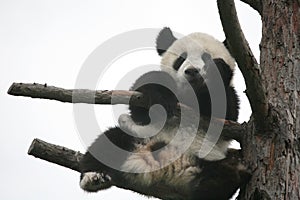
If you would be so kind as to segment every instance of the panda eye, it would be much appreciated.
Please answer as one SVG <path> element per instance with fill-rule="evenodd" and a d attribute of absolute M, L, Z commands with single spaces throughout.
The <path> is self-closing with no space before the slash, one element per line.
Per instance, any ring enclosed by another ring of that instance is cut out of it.
<path fill-rule="evenodd" d="M 205 52 L 206 53 L 203 53 L 201 57 L 204 62 L 205 63 L 211 60 L 211 55 L 210 54 Z"/>
<path fill-rule="evenodd" d="M 181 54 L 175 61 L 173 65 L 173 68 L 177 71 L 184 62 L 185 61 L 187 57 L 187 53 L 185 52 Z"/>

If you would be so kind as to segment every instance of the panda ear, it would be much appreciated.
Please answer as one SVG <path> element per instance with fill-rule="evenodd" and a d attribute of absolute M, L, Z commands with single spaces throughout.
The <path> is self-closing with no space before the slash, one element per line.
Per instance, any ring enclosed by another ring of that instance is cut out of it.
<path fill-rule="evenodd" d="M 160 56 L 173 44 L 173 42 L 177 40 L 177 38 L 175 38 L 170 28 L 166 27 L 160 31 L 160 32 L 156 40 L 156 47 L 157 51 Z"/>

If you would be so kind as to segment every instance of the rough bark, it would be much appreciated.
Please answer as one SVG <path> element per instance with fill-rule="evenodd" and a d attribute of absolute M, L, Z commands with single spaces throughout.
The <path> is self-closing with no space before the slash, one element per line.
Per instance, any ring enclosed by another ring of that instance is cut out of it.
<path fill-rule="evenodd" d="M 263 123 L 268 123 L 268 129 L 260 130 L 255 129 L 256 124 L 253 120 L 248 123 L 246 136 L 243 148 L 245 158 L 248 162 L 253 171 L 252 178 L 245 188 L 241 190 L 239 199 L 262 199 L 283 200 L 300 199 L 300 113 L 300 8 L 299 1 L 295 0 L 280 0 L 276 1 L 268 0 L 262 1 L 262 24 L 261 59 L 260 63 L 262 79 L 262 83 L 266 90 L 266 98 L 270 109 L 268 115 L 269 120 Z"/>
<path fill-rule="evenodd" d="M 35 83 L 33 84 L 17 83 L 13 83 L 8 90 L 8 94 L 16 96 L 21 96 L 35 98 L 54 100 L 67 103 L 75 103 L 98 104 L 108 104 L 112 105 L 117 104 L 128 104 L 130 99 L 131 103 L 135 105 L 147 108 L 149 107 L 148 100 L 146 96 L 139 92 L 134 91 L 118 90 L 105 90 L 99 91 L 83 89 L 67 89 Z M 242 143 L 242 133 L 245 129 L 240 124 L 228 120 L 216 119 L 207 119 L 203 116 L 200 116 L 202 122 L 200 128 L 207 129 L 210 123 L 224 123 L 224 129 L 222 133 L 224 136 Z M 184 110 L 192 116 L 194 115 L 199 116 L 194 111 L 187 106 L 182 104 L 178 104 L 177 109 L 177 113 L 174 114 L 180 115 L 180 111 Z M 74 93 L 77 96 L 74 99 Z"/>
<path fill-rule="evenodd" d="M 245 131 L 237 130 L 246 133 L 242 143 L 242 149 L 244 158 L 247 162 L 253 173 L 251 179 L 247 185 L 241 189 L 239 199 L 249 199 L 253 200 L 264 199 L 300 199 L 300 98 L 300 0 L 277 0 L 279 1 L 267 0 L 262 1 L 256 0 L 243 0 L 261 13 L 263 25 L 261 47 L 261 54 L 260 67 L 253 59 L 251 52 L 247 50 L 247 43 L 242 33 L 232 32 L 240 29 L 236 16 L 233 0 L 219 0 L 218 5 L 226 36 L 229 42 L 229 46 L 239 64 L 246 63 L 241 68 L 247 84 L 247 94 L 250 100 L 253 112 L 253 118 L 247 123 Z M 46 160 L 77 170 L 76 163 L 80 154 L 68 150 L 66 154 L 59 152 L 66 150 L 64 147 L 54 146 L 57 151 L 50 149 L 42 143 L 36 142 L 30 149 L 31 154 Z M 62 156 L 67 155 L 66 159 L 56 161 L 57 155 Z M 38 98 L 44 98 L 44 96 L 35 96 Z M 239 42 L 245 46 L 240 46 Z M 56 156 L 51 154 L 55 152 Z M 68 164 L 63 161 L 67 160 Z M 13 95 L 21 95 L 17 93 Z M 44 84 L 43 87 L 47 88 Z"/>
<path fill-rule="evenodd" d="M 48 143 L 39 139 L 34 139 L 28 150 L 28 154 L 55 164 L 80 172 L 79 162 L 83 155 L 80 152 L 69 149 L 65 147 Z M 12 95 L 55 100 L 65 102 L 74 103 L 73 99 L 71 94 L 74 94 L 74 90 L 68 90 L 51 86 L 36 84 L 17 84 L 15 83 L 9 88 L 8 93 Z M 91 100 L 85 98 L 86 94 L 97 94 L 96 97 L 95 102 L 102 104 L 109 104 L 113 93 L 118 93 L 123 94 L 117 103 L 128 103 L 128 100 L 133 92 L 125 91 L 101 91 L 81 90 L 75 90 L 77 96 L 80 101 L 76 101 L 75 103 L 91 103 Z M 207 129 L 209 125 L 215 124 L 225 123 L 223 128 L 222 135 L 231 139 L 236 139 L 237 141 L 241 141 L 245 124 L 241 125 L 235 122 L 227 121 L 220 119 L 206 119 L 202 115 L 200 128 Z M 236 168 L 236 163 L 243 159 L 240 151 L 234 150 L 228 151 L 228 159 L 224 159 L 221 164 L 228 165 L 232 165 L 232 168 Z M 135 185 L 128 184 L 124 184 L 124 181 L 112 180 L 111 184 L 121 188 L 136 191 Z M 178 114 L 180 113 L 180 109 L 186 109 L 191 117 L 195 114 L 193 110 L 186 106 L 182 105 L 178 105 Z M 171 189 L 163 185 L 156 185 L 156 190 L 162 193 Z M 140 92 L 135 94 L 138 97 L 144 96 Z M 110 174 L 109 175 L 118 179 L 116 175 Z M 145 102 L 142 106 L 146 106 Z M 143 99 L 147 102 L 146 98 Z M 139 100 L 137 103 L 141 103 Z"/>
<path fill-rule="evenodd" d="M 148 107 L 147 98 L 141 92 L 114 90 L 110 91 L 106 90 L 102 91 L 97 91 L 82 89 L 70 90 L 72 89 L 65 89 L 36 83 L 32 84 L 17 83 L 13 83 L 9 89 L 7 94 L 18 96 L 46 99 L 60 101 L 60 102 L 96 104 L 128 104 L 130 98 L 134 98 L 132 102 L 139 106 Z M 65 147 L 48 143 L 38 139 L 34 139 L 28 151 L 28 154 L 47 161 L 78 171 L 79 171 L 78 161 L 82 158 L 82 154 L 80 152 L 69 149 Z M 199 128 L 207 129 L 209 125 L 224 123 L 222 134 L 225 137 L 242 142 L 242 138 L 245 128 L 245 124 L 240 125 L 239 123 L 215 118 L 215 119 L 207 119 L 203 116 L 200 116 L 202 122 Z M 184 109 L 190 116 L 197 115 L 194 111 L 185 105 L 179 104 L 178 109 L 176 114 L 180 115 L 180 109 Z M 86 95 L 95 97 L 93 101 L 86 97 Z M 75 102 L 72 94 L 76 93 L 77 100 Z M 234 155 L 233 157 L 237 159 L 242 159 L 242 157 Z M 116 98 L 112 103 L 111 98 Z M 123 189 L 126 186 L 122 186 Z"/>
<path fill-rule="evenodd" d="M 62 146 L 51 144 L 39 139 L 34 139 L 31 144 L 28 150 L 28 154 L 41 159 L 68 168 L 79 172 L 79 162 L 83 155 L 79 151 L 75 151 Z"/>
<path fill-rule="evenodd" d="M 134 91 L 116 90 L 111 91 L 105 90 L 100 90 L 76 89 L 65 89 L 44 84 L 32 83 L 34 84 L 22 83 L 13 83 L 8 90 L 8 94 L 16 96 L 21 96 L 35 98 L 39 98 L 64 102 L 73 103 L 101 104 L 111 104 L 109 105 L 118 104 L 128 104 L 130 99 L 132 103 L 138 106 L 142 106 L 147 105 L 147 99 L 143 97 L 143 95 L 139 92 Z"/>
<path fill-rule="evenodd" d="M 80 172 L 79 166 L 79 162 L 83 155 L 80 152 L 69 149 L 65 147 L 48 143 L 39 139 L 34 139 L 28 150 L 28 154 L 46 161 L 74 170 Z M 236 167 L 233 161 L 242 159 L 240 151 L 236 150 L 232 150 L 228 152 L 228 159 L 222 160 L 220 164 L 228 165 L 232 165 L 232 167 Z M 136 191 L 136 189 L 134 185 L 121 181 L 112 180 L 111 184 L 120 188 Z M 162 193 L 173 189 L 167 187 L 163 185 L 156 185 L 155 188 Z M 178 190 L 173 192 L 179 192 Z"/>
<path fill-rule="evenodd" d="M 253 112 L 252 118 L 246 126 L 246 133 L 242 147 L 244 157 L 247 161 L 253 173 L 250 181 L 245 188 L 241 188 L 239 199 L 300 199 L 300 189 L 299 185 L 300 177 L 300 98 L 300 10 L 300 0 L 280 0 L 275 2 L 271 0 L 259 1 L 243 1 L 259 11 L 262 17 L 263 26 L 262 30 L 261 53 L 260 67 L 257 75 L 252 76 L 249 69 L 244 70 L 239 61 L 240 57 L 247 60 L 247 55 L 241 55 L 241 49 L 239 45 L 244 43 L 239 25 L 235 20 L 236 16 L 234 6 L 234 2 L 230 0 L 224 1 L 219 0 L 218 4 L 220 11 L 220 15 L 226 36 L 229 41 L 229 47 L 233 53 L 246 80 L 247 88 L 247 95 L 250 101 Z M 265 95 L 265 104 L 267 109 L 260 109 L 260 106 L 256 106 L 259 95 Z M 248 80 L 253 83 L 258 76 L 259 82 L 251 85 L 247 84 Z M 263 118 L 259 116 L 261 110 L 265 110 L 262 114 Z M 251 87 L 258 91 L 250 92 Z M 241 44 L 234 44 L 235 41 Z M 265 123 L 262 127 L 260 123 Z"/>
<path fill-rule="evenodd" d="M 261 71 L 259 66 L 254 56 L 244 35 L 240 26 L 235 7 L 234 0 L 218 0 L 217 2 L 221 21 L 226 38 L 226 44 L 229 49 L 230 53 L 234 56 L 243 75 L 245 80 L 246 88 L 246 94 L 249 100 L 252 110 L 254 119 L 256 124 L 256 128 L 260 129 L 264 129 L 265 123 L 267 117 L 268 109 L 268 105 L 266 100 L 265 91 L 263 87 L 261 76 Z"/>

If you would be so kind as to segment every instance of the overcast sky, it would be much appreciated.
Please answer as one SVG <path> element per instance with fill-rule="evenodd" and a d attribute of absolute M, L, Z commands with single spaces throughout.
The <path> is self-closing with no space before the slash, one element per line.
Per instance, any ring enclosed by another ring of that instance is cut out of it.
<path fill-rule="evenodd" d="M 13 82 L 43 83 L 65 88 L 74 88 L 76 79 L 83 64 L 90 54 L 100 45 L 114 36 L 134 29 L 171 27 L 174 31 L 184 34 L 200 31 L 211 34 L 220 40 L 224 40 L 224 36 L 220 22 L 215 0 L 167 0 L 163 1 L 155 0 L 114 0 L 106 1 L 88 0 L 53 0 L 49 1 L 33 0 L 0 0 L 0 89 L 1 111 L 0 116 L 1 124 L 0 128 L 1 140 L 0 152 L 1 162 L 0 168 L 1 174 L 1 186 L 0 199 L 7 200 L 29 199 L 33 200 L 64 199 L 81 200 L 101 199 L 105 200 L 120 199 L 147 199 L 142 196 L 128 191 L 117 189 L 111 189 L 93 194 L 89 194 L 82 191 L 79 186 L 79 173 L 32 157 L 27 155 L 28 148 L 33 138 L 39 138 L 52 143 L 61 145 L 84 152 L 87 145 L 80 137 L 75 124 L 73 113 L 73 105 L 54 101 L 8 96 L 6 92 Z M 246 5 L 237 2 L 238 13 L 246 36 L 257 58 L 259 54 L 258 47 L 261 35 L 261 22 L 258 14 Z M 159 64 L 159 57 L 154 50 L 131 53 L 113 62 L 112 66 L 125 68 L 129 65 L 135 67 L 151 64 Z M 98 106 L 95 110 L 99 125 L 102 130 L 115 123 L 108 111 L 112 108 L 107 106 Z M 240 122 L 247 121 L 250 115 L 250 110 L 244 96 L 242 98 Z M 117 80 L 108 78 L 100 81 L 99 89 L 113 89 Z M 236 85 L 241 95 L 244 88 L 243 81 L 237 71 Z M 146 38 L 153 41 L 153 46 L 156 38 Z M 120 70 L 118 74 L 126 73 Z"/>

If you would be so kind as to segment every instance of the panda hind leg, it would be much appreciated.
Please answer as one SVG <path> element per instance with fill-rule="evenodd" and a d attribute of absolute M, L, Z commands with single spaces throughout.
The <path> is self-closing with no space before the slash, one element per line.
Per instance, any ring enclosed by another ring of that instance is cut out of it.
<path fill-rule="evenodd" d="M 82 173 L 80 179 L 80 187 L 84 190 L 88 192 L 96 192 L 110 187 L 111 185 L 111 178 L 109 175 L 99 172 L 84 172 L 86 173 Z"/>

